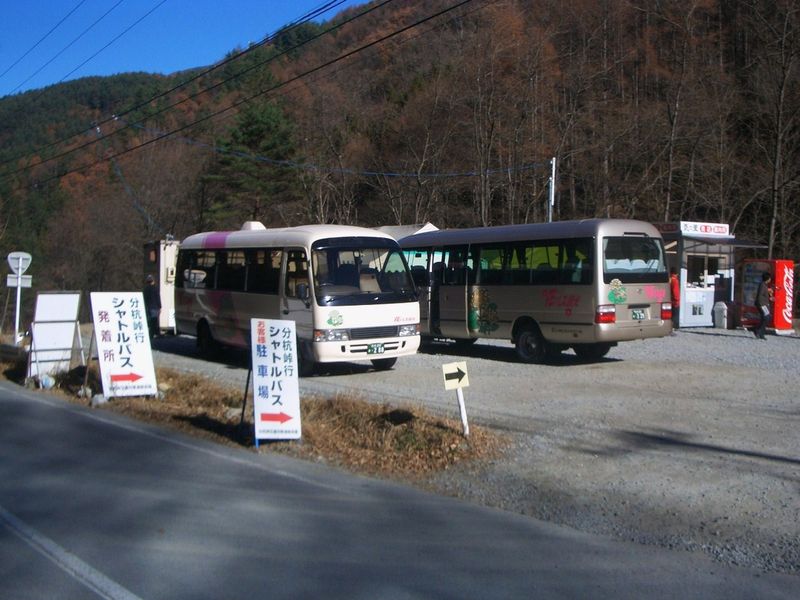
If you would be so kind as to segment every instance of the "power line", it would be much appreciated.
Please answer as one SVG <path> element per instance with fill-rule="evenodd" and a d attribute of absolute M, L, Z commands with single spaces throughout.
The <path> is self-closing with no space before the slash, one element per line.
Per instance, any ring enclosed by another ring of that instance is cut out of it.
<path fill-rule="evenodd" d="M 45 179 L 38 183 L 45 183 L 72 173 L 83 171 L 108 160 L 122 156 L 186 130 L 199 124 L 208 121 L 258 97 L 267 94 L 299 80 L 307 76 L 320 71 L 388 40 L 472 2 L 474 0 L 462 0 L 453 5 L 384 36 L 356 48 L 310 69 L 283 82 L 241 99 L 226 107 L 187 124 L 172 130 L 154 138 L 100 160 L 70 170 L 62 174 Z"/>
<path fill-rule="evenodd" d="M 75 12 L 78 8 L 86 2 L 82 0 L 74 7 L 54 26 L 32 46 L 4 71 L 0 75 L 0 79 L 4 76 L 20 62 L 26 57 L 48 37 Z"/>
<path fill-rule="evenodd" d="M 332 0 L 297 19 L 274 34 L 267 36 L 258 43 L 205 70 L 167 90 L 138 104 L 95 123 L 93 127 L 103 126 L 144 107 L 157 100 L 161 99 L 195 81 L 250 52 L 274 39 L 276 34 L 290 31 L 330 10 L 343 4 L 345 0 Z M 145 117 L 150 118 L 231 81 L 254 69 L 264 65 L 316 39 L 322 35 L 342 26 L 384 5 L 393 0 L 385 0 L 384 2 L 330 28 L 318 35 L 306 40 L 267 60 L 253 66 L 208 88 L 204 88 L 194 94 Z M 6 177 L 65 156 L 94 144 L 106 137 L 119 133 L 123 129 L 118 129 L 109 134 L 105 134 L 100 138 L 3 175 Z M 32 151 L 0 162 L 0 166 L 17 161 L 29 155 L 41 155 L 46 150 L 61 144 L 86 133 L 85 128 L 62 139 Z"/>
<path fill-rule="evenodd" d="M 37 70 L 8 93 L 13 93 L 21 88 L 26 83 L 29 81 L 60 56 L 73 45 L 117 8 L 125 0 L 119 0 L 119 1 L 77 36 Z"/>
<path fill-rule="evenodd" d="M 59 83 L 64 81 L 64 80 L 108 48 L 126 34 L 137 25 L 163 5 L 168 0 L 162 0 L 159 3 L 115 37 L 104 46 L 60 79 Z"/>

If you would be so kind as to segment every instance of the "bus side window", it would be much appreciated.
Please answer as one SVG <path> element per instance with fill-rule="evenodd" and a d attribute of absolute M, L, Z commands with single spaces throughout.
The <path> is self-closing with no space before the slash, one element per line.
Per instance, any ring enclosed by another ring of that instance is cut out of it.
<path fill-rule="evenodd" d="M 526 285 L 531 283 L 531 273 L 530 262 L 534 248 L 523 245 L 516 245 L 509 247 L 504 278 L 504 283 L 512 285 Z"/>
<path fill-rule="evenodd" d="M 246 272 L 244 251 L 240 250 L 221 250 L 218 254 L 217 277 L 217 289 L 233 291 L 245 291 L 245 278 Z"/>
<path fill-rule="evenodd" d="M 249 255 L 248 260 L 247 290 L 251 292 L 271 294 L 277 294 L 279 290 L 280 264 L 281 254 L 281 250 L 260 249 L 248 251 Z"/>
<path fill-rule="evenodd" d="M 499 284 L 503 283 L 504 247 L 482 247 L 479 252 L 479 267 L 477 275 L 477 280 L 478 284 L 485 285 Z"/>
<path fill-rule="evenodd" d="M 412 280 L 417 287 L 428 287 L 430 283 L 428 275 L 428 265 L 429 251 L 422 249 L 415 249 L 411 250 L 404 250 L 403 254 L 410 269 Z"/>
<path fill-rule="evenodd" d="M 308 283 L 308 263 L 305 251 L 301 250 L 290 250 L 288 254 L 285 292 L 288 297 L 297 297 L 297 285 L 301 283 Z"/>
<path fill-rule="evenodd" d="M 216 282 L 216 268 L 217 260 L 215 251 L 201 250 L 196 253 L 193 263 L 193 267 L 190 272 L 189 276 L 192 283 L 189 287 L 214 289 Z"/>

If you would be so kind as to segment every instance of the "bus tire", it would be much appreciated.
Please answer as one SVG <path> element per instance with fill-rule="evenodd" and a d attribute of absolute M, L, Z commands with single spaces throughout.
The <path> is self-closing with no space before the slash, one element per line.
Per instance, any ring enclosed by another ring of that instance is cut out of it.
<path fill-rule="evenodd" d="M 522 327 L 516 336 L 515 346 L 517 355 L 522 362 L 529 363 L 536 363 L 541 362 L 546 353 L 545 346 L 545 342 L 538 328 L 535 324 L 529 324 Z"/>
<path fill-rule="evenodd" d="M 217 355 L 219 347 L 217 343 L 214 339 L 207 321 L 202 321 L 198 323 L 197 332 L 197 347 L 201 355 L 206 358 L 212 358 Z"/>
<path fill-rule="evenodd" d="M 586 360 L 597 360 L 606 356 L 611 349 L 612 345 L 608 343 L 596 343 L 592 344 L 581 344 L 573 346 L 574 353 L 581 359 Z"/>
<path fill-rule="evenodd" d="M 397 357 L 392 357 L 393 358 L 372 359 L 371 362 L 374 368 L 379 371 L 389 370 L 395 365 L 397 361 Z"/>
<path fill-rule="evenodd" d="M 316 372 L 317 364 L 309 347 L 307 342 L 303 342 L 298 339 L 297 342 L 298 353 L 297 351 L 298 369 L 299 378 L 312 377 Z"/>

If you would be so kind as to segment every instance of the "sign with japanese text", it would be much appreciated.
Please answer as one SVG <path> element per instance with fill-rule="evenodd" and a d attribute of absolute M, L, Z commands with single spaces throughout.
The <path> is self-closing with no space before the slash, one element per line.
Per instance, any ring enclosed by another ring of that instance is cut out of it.
<path fill-rule="evenodd" d="M 157 395 L 157 386 L 142 292 L 95 292 L 90 295 L 98 358 L 104 395 L 108 397 L 118 396 Z"/>
<path fill-rule="evenodd" d="M 251 341 L 252 355 L 254 422 L 256 445 L 259 439 L 277 440 L 282 439 L 299 439 L 301 435 L 301 421 L 297 361 L 296 329 L 294 321 L 262 319 L 251 319 Z"/>

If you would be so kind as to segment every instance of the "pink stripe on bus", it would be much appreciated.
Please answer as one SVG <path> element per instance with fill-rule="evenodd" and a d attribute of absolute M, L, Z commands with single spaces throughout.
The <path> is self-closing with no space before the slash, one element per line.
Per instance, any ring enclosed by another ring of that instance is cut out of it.
<path fill-rule="evenodd" d="M 226 245 L 226 241 L 231 232 L 215 232 L 210 234 L 204 239 L 203 244 L 203 248 L 224 248 Z"/>

